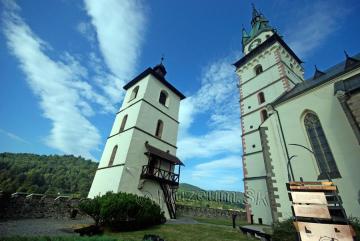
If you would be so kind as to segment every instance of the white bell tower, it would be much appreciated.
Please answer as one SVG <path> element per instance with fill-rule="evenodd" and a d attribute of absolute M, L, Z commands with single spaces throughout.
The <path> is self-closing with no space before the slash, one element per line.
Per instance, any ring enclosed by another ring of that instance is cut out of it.
<path fill-rule="evenodd" d="M 186 97 L 165 79 L 166 71 L 164 65 L 161 63 L 153 68 L 147 69 L 124 86 L 126 93 L 121 109 L 116 115 L 110 135 L 107 140 L 105 147 L 88 196 L 90 198 L 110 192 L 126 192 L 149 197 L 163 208 L 166 218 L 176 218 L 175 209 L 175 191 L 179 184 L 180 167 L 182 163 L 176 156 L 176 146 L 178 130 L 178 117 L 180 101 Z"/>
<path fill-rule="evenodd" d="M 262 146 L 266 144 L 261 142 L 261 134 L 260 125 L 268 116 L 266 108 L 267 103 L 270 103 L 285 92 L 291 89 L 294 85 L 303 81 L 303 69 L 301 65 L 302 62 L 277 33 L 275 29 L 270 26 L 268 20 L 253 5 L 253 10 L 251 24 L 251 30 L 249 34 L 244 28 L 242 34 L 243 57 L 235 63 L 236 71 L 239 77 L 239 83 L 242 133 L 243 157 L 243 164 L 245 193 L 247 200 L 247 207 L 248 221 L 253 223 L 266 224 L 270 224 L 277 220 L 282 216 L 277 210 L 278 205 L 276 201 L 276 188 L 272 187 L 274 182 L 271 163 L 264 152 Z"/>

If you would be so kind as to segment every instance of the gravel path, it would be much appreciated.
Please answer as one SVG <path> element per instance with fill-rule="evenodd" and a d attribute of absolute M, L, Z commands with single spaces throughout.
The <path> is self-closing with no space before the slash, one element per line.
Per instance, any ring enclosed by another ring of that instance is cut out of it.
<path fill-rule="evenodd" d="M 79 234 L 74 233 L 72 229 L 74 227 L 86 224 L 91 224 L 93 223 L 92 219 L 87 219 L 64 220 L 56 219 L 30 219 L 12 220 L 0 221 L 0 236 L 12 236 L 16 235 L 23 236 L 33 236 L 37 235 L 46 236 L 54 236 L 75 235 Z"/>

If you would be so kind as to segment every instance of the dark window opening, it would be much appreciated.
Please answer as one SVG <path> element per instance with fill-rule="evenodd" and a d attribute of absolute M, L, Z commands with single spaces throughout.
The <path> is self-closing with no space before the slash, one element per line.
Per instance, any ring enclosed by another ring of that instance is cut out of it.
<path fill-rule="evenodd" d="M 160 94 L 159 99 L 159 103 L 160 103 L 165 106 L 167 106 L 167 101 L 168 95 L 165 91 L 161 91 Z"/>
<path fill-rule="evenodd" d="M 261 93 L 258 93 L 258 100 L 259 104 L 261 104 L 265 102 L 265 97 L 263 92 L 259 92 Z"/>
<path fill-rule="evenodd" d="M 258 218 L 258 222 L 261 226 L 263 224 L 262 219 L 263 218 Z"/>
<path fill-rule="evenodd" d="M 265 109 L 260 112 L 261 116 L 261 119 L 263 123 L 268 117 L 267 111 Z"/>
<path fill-rule="evenodd" d="M 163 130 L 163 122 L 160 120 L 158 120 L 156 131 L 155 136 L 159 138 L 161 138 Z"/>
<path fill-rule="evenodd" d="M 111 156 L 109 162 L 108 166 L 112 166 L 115 158 L 118 146 L 117 145 L 113 147 L 115 148 L 113 148 Z"/>
<path fill-rule="evenodd" d="M 133 90 L 130 97 L 130 101 L 136 98 L 137 97 L 138 89 L 139 91 L 139 86 L 136 86 Z"/>
<path fill-rule="evenodd" d="M 331 150 L 322 127 L 319 119 L 317 115 L 313 113 L 307 113 L 304 119 L 304 123 L 309 140 L 320 172 L 319 179 L 328 179 L 328 177 L 335 178 L 339 178 L 341 177 Z"/>
<path fill-rule="evenodd" d="M 125 115 L 122 120 L 121 126 L 119 132 L 120 132 L 124 131 L 127 119 L 128 115 Z"/>
<path fill-rule="evenodd" d="M 254 71 L 255 69 L 255 74 L 258 75 L 263 72 L 263 69 L 261 65 L 260 64 L 256 66 L 255 65 Z"/>

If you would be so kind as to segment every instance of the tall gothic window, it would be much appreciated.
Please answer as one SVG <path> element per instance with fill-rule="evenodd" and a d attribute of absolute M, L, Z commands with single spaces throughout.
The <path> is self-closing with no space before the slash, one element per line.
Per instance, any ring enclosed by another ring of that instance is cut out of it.
<path fill-rule="evenodd" d="M 128 115 L 125 115 L 122 120 L 119 132 L 120 132 L 124 131 L 127 119 Z"/>
<path fill-rule="evenodd" d="M 307 113 L 304 119 L 304 122 L 307 134 L 310 141 L 311 146 L 315 156 L 320 173 L 318 179 L 325 179 L 329 176 L 332 178 L 337 178 L 341 177 L 329 145 L 328 143 L 322 127 L 319 119 L 317 115 L 313 113 Z"/>
<path fill-rule="evenodd" d="M 139 86 L 136 86 L 133 90 L 130 97 L 130 101 L 136 98 L 137 97 L 138 89 L 139 91 Z"/>
<path fill-rule="evenodd" d="M 259 104 L 261 104 L 265 102 L 265 97 L 263 92 L 259 92 L 261 93 L 258 93 L 258 100 Z"/>
<path fill-rule="evenodd" d="M 264 122 L 268 117 L 267 111 L 264 109 L 260 112 L 262 122 Z"/>
<path fill-rule="evenodd" d="M 160 93 L 159 99 L 159 103 L 160 103 L 165 106 L 167 106 L 167 101 L 168 95 L 166 91 L 162 90 Z"/>
<path fill-rule="evenodd" d="M 256 65 L 254 68 L 255 74 L 257 75 L 263 72 L 263 69 L 261 65 L 259 64 L 260 65 Z"/>
<path fill-rule="evenodd" d="M 115 145 L 112 151 L 112 152 L 108 165 L 109 167 L 112 166 L 115 158 L 118 147 L 119 146 Z"/>
<path fill-rule="evenodd" d="M 162 120 L 158 120 L 157 125 L 155 136 L 159 138 L 161 138 L 163 130 L 163 122 Z"/>

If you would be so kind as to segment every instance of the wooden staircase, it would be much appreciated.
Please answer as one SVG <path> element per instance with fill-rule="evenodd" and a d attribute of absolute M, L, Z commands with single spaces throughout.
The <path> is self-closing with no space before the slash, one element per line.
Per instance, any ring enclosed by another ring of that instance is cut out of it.
<path fill-rule="evenodd" d="M 177 187 L 164 183 L 160 183 L 164 196 L 165 201 L 168 209 L 169 213 L 171 219 L 176 219 L 176 189 Z"/>
<path fill-rule="evenodd" d="M 355 240 L 355 233 L 347 218 L 345 211 L 343 208 L 341 197 L 339 196 L 337 186 L 332 182 L 298 182 L 295 181 L 287 183 L 287 187 L 290 200 L 292 203 L 292 210 L 294 219 L 293 223 L 297 231 L 299 241 L 331 240 L 342 241 L 351 241 Z"/>

